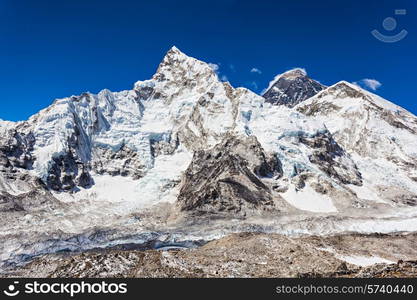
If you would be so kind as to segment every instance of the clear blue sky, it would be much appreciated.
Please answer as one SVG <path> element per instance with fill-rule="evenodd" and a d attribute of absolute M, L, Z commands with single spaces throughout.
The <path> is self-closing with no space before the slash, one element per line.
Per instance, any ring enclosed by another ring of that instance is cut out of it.
<path fill-rule="evenodd" d="M 8 120 L 23 120 L 47 106 L 56 98 L 64 97 L 88 91 L 95 93 L 105 88 L 115 91 L 132 88 L 134 81 L 151 78 L 166 51 L 174 44 L 187 54 L 205 61 L 220 64 L 220 76 L 225 75 L 234 86 L 245 86 L 259 93 L 275 75 L 293 67 L 304 67 L 311 77 L 329 85 L 341 80 L 358 81 L 364 78 L 376 79 L 383 85 L 375 92 L 417 114 L 417 108 L 415 92 L 417 85 L 417 31 L 416 1 L 327 1 L 313 0 L 261 1 L 214 0 L 206 1 L 118 1 L 94 0 L 50 1 L 0 0 L 0 76 L 1 98 L 0 118 Z M 378 41 L 369 32 L 377 28 L 382 34 L 393 35 L 404 29 L 408 31 L 408 36 L 400 42 L 388 44 Z M 390 31 L 384 30 L 382 23 L 386 17 L 394 17 L 397 22 L 397 29 Z M 407 15 L 394 15 L 394 9 L 407 9 Z M 259 69 L 263 74 L 249 72 L 253 67 Z"/>

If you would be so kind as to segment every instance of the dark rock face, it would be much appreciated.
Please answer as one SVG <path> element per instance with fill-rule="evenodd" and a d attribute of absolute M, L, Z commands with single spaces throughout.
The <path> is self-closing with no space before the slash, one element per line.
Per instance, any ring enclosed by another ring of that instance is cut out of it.
<path fill-rule="evenodd" d="M 53 158 L 49 173 L 45 183 L 47 187 L 57 191 L 68 191 L 78 186 L 87 187 L 93 183 L 89 171 L 89 166 L 86 162 L 84 151 L 88 142 L 76 127 L 74 134 L 68 141 L 68 148 L 66 153 L 58 157 Z M 26 133 L 18 127 L 7 132 L 7 137 L 1 140 L 0 149 L 0 172 L 5 173 L 6 178 L 13 179 L 20 179 L 24 181 L 25 171 L 32 169 L 35 159 L 32 154 L 34 146 L 36 141 L 34 136 L 31 132 Z"/>
<path fill-rule="evenodd" d="M 33 178 L 28 179 L 28 181 L 31 181 L 33 185 L 36 189 L 28 192 L 17 195 L 13 195 L 3 191 L 0 191 L 0 212 L 13 212 L 26 211 L 41 210 L 47 207 L 50 209 L 54 209 L 60 205 L 56 199 L 53 196 L 45 187 L 41 182 L 32 180 Z"/>
<path fill-rule="evenodd" d="M 56 191 L 70 191 L 78 187 L 87 188 L 93 184 L 93 180 L 89 172 L 91 168 L 89 161 L 91 160 L 91 146 L 90 141 L 82 129 L 80 125 L 74 127 L 74 132 L 68 140 L 68 148 L 65 153 L 52 159 L 52 166 L 50 167 L 46 183 L 49 188 Z M 78 125 L 80 122 L 75 115 L 74 117 Z"/>
<path fill-rule="evenodd" d="M 126 146 L 124 144 L 118 151 L 114 151 L 110 149 L 103 148 L 97 147 L 94 151 L 94 158 L 92 162 L 92 166 L 93 170 L 99 174 L 107 174 L 113 176 L 130 176 L 135 179 L 138 179 L 144 176 L 145 172 L 145 167 L 140 160 L 139 154 Z"/>
<path fill-rule="evenodd" d="M 313 136 L 300 136 L 300 142 L 315 150 L 309 157 L 309 160 L 320 168 L 324 173 L 344 184 L 362 185 L 362 176 L 355 163 L 351 160 L 349 155 L 345 152 L 343 148 L 338 145 L 329 132 L 323 132 Z"/>
<path fill-rule="evenodd" d="M 180 143 L 179 137 L 170 135 L 168 138 L 164 139 L 162 137 L 158 137 L 150 139 L 151 153 L 153 157 L 156 157 L 160 155 L 169 155 L 173 154 L 178 147 Z"/>
<path fill-rule="evenodd" d="M 138 99 L 143 99 L 145 100 L 151 98 L 151 96 L 155 95 L 155 92 L 153 87 L 145 86 L 135 90 L 137 95 Z M 158 98 L 157 96 L 156 98 Z"/>
<path fill-rule="evenodd" d="M 296 69 L 287 72 L 281 75 L 273 85 L 262 95 L 266 100 L 266 101 L 275 105 L 284 105 L 289 107 L 293 107 L 305 100 L 315 95 L 326 87 L 318 82 L 309 78 L 303 70 Z"/>
<path fill-rule="evenodd" d="M 25 134 L 14 130 L 9 133 L 8 138 L 2 139 L 3 143 L 0 144 L 0 165 L 4 168 L 18 168 L 29 169 L 32 167 L 33 159 L 31 153 L 35 140 L 32 134 Z"/>
<path fill-rule="evenodd" d="M 11 195 L 5 192 L 0 192 L 0 212 L 6 212 L 23 211 L 24 209 L 21 204 L 18 200 L 16 196 Z"/>
<path fill-rule="evenodd" d="M 85 139 L 77 128 L 72 137 L 68 141 L 69 148 L 66 153 L 58 157 L 53 158 L 49 173 L 45 183 L 47 187 L 57 191 L 68 191 L 77 186 L 86 187 L 92 185 L 92 179 L 88 172 L 88 166 L 81 157 L 81 153 L 85 147 Z M 7 178 L 12 179 L 19 179 L 24 180 L 25 172 L 31 169 L 35 159 L 32 155 L 34 145 L 36 141 L 32 133 L 25 133 L 17 128 L 8 132 L 8 136 L 0 146 L 0 170 L 5 173 Z"/>
<path fill-rule="evenodd" d="M 195 152 L 193 159 L 184 176 L 178 200 L 181 210 L 186 211 L 192 211 L 198 214 L 211 213 L 233 212 L 245 214 L 247 210 L 260 209 L 267 207 L 273 207 L 273 203 L 270 190 L 258 177 L 279 176 L 282 172 L 279 160 L 275 157 L 268 158 L 255 137 L 249 137 L 244 140 L 234 137 L 229 137 L 212 149 Z"/>
<path fill-rule="evenodd" d="M 47 186 L 52 189 L 58 191 L 64 190 L 65 191 L 69 191 L 73 189 L 78 186 L 86 188 L 93 184 L 93 180 L 90 175 L 87 166 L 80 161 L 73 155 L 72 150 L 67 153 L 57 158 L 53 158 L 53 164 L 49 171 L 47 179 Z"/>

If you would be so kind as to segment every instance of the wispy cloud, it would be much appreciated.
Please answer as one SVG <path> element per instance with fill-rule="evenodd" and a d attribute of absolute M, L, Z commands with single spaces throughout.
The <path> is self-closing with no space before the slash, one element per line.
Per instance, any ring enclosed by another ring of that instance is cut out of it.
<path fill-rule="evenodd" d="M 352 82 L 355 84 L 368 89 L 375 91 L 380 87 L 382 86 L 382 83 L 375 79 L 372 79 L 367 78 L 360 80 L 356 82 Z"/>
<path fill-rule="evenodd" d="M 227 81 L 229 80 L 227 76 L 227 75 L 224 74 L 223 70 L 222 71 L 220 67 L 223 65 L 220 63 L 208 63 L 209 67 L 213 70 L 221 81 Z M 229 68 L 231 68 L 231 65 L 229 65 Z M 221 68 L 223 69 L 225 68 Z"/>
<path fill-rule="evenodd" d="M 253 67 L 250 71 L 251 73 L 255 73 L 262 74 L 262 71 L 257 68 Z"/>
<path fill-rule="evenodd" d="M 219 64 L 212 63 L 208 63 L 209 67 L 215 72 L 217 73 L 219 70 L 219 66 L 220 68 Z"/>
<path fill-rule="evenodd" d="M 234 65 L 232 64 L 230 64 L 229 67 L 232 72 L 236 72 L 236 69 Z"/>
<path fill-rule="evenodd" d="M 222 80 L 220 81 L 228 81 L 228 77 L 226 75 L 222 75 L 220 79 Z"/>

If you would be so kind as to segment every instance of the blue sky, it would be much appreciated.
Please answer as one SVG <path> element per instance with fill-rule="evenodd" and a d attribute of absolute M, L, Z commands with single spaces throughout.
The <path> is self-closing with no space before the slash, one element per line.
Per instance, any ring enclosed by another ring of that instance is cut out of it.
<path fill-rule="evenodd" d="M 134 81 L 150 78 L 167 50 L 174 45 L 190 56 L 219 65 L 220 76 L 225 76 L 235 86 L 245 86 L 259 93 L 275 75 L 294 67 L 304 67 L 310 76 L 328 86 L 342 79 L 356 83 L 363 79 L 374 79 L 382 84 L 375 92 L 417 114 L 417 106 L 414 92 L 417 85 L 417 37 L 416 1 L 303 1 L 244 1 L 230 0 L 190 1 L 99 1 L 95 0 L 49 1 L 26 1 L 0 0 L 0 75 L 1 101 L 0 118 L 8 120 L 23 120 L 50 104 L 54 99 L 88 91 L 95 93 L 105 88 L 115 91 L 132 88 Z M 401 41 L 394 43 L 383 43 L 370 34 L 374 28 L 386 35 L 395 35 L 404 28 L 409 34 Z M 396 28 L 390 31 L 384 29 L 382 21 L 390 16 L 397 21 Z M 394 9 L 406 9 L 406 15 L 395 15 Z M 250 72 L 254 68 L 261 72 Z"/>

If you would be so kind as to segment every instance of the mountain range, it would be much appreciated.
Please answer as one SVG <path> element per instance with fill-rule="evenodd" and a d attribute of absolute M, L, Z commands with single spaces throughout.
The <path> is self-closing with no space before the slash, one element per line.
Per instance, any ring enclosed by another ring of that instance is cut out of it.
<path fill-rule="evenodd" d="M 330 234 L 347 232 L 374 233 L 411 232 L 417 230 L 417 116 L 396 105 L 347 81 L 340 81 L 328 87 L 310 78 L 303 69 L 293 69 L 275 77 L 261 96 L 245 88 L 235 88 L 227 82 L 222 82 L 209 64 L 188 56 L 175 47 L 168 51 L 151 79 L 136 82 L 131 90 L 116 92 L 104 90 L 97 94 L 87 93 L 57 100 L 25 122 L 0 121 L 0 198 L 1 232 L 0 259 L 3 270 L 26 263 L 38 256 L 63 251 L 79 251 L 130 244 L 180 245 L 191 248 L 234 232 L 271 232 L 289 235 L 310 234 Z"/>

